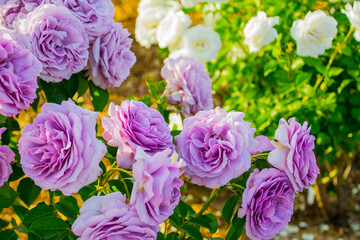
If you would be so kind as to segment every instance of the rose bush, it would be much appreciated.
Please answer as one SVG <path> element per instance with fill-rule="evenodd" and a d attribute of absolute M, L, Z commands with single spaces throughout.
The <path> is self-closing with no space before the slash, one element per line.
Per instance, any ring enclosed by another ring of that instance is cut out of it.
<path fill-rule="evenodd" d="M 320 151 L 332 153 L 329 135 L 339 136 L 346 132 L 352 154 L 359 143 L 353 123 L 358 121 L 358 107 L 348 110 L 346 104 L 358 106 L 357 79 L 359 74 L 354 42 L 348 46 L 357 27 L 357 4 L 344 10 L 334 3 L 328 3 L 335 8 L 319 10 L 310 3 L 291 2 L 288 7 L 281 4 L 270 7 L 269 0 L 256 7 L 246 1 L 188 1 L 140 0 L 134 36 L 121 24 L 113 22 L 114 8 L 110 1 L 54 0 L 47 2 L 34 1 L 30 6 L 26 0 L 1 2 L 1 22 L 14 30 L 0 29 L 0 94 L 0 130 L 3 134 L 0 149 L 0 197 L 0 209 L 12 208 L 19 217 L 10 222 L 4 221 L 7 229 L 0 229 L 0 239 L 26 232 L 33 239 L 114 239 L 200 239 L 218 237 L 219 218 L 206 210 L 223 190 L 232 195 L 224 204 L 222 215 L 224 228 L 228 228 L 223 238 L 231 240 L 239 239 L 244 229 L 251 239 L 266 239 L 274 237 L 285 229 L 293 214 L 295 193 L 311 186 L 321 172 L 315 157 Z M 154 61 L 163 80 L 146 80 L 148 95 L 110 98 L 115 102 L 109 104 L 109 88 L 121 87 L 136 60 L 136 46 L 131 50 L 134 37 L 144 47 L 153 50 L 159 45 L 158 53 L 165 62 Z M 192 209 L 188 190 L 194 184 L 210 188 L 212 192 L 200 209 Z M 24 125 L 21 119 L 25 116 L 32 119 L 32 123 Z M 337 145 L 333 147 L 339 147 L 345 141 L 340 136 Z M 46 196 L 46 201 L 40 200 L 39 193 Z M 338 124 L 349 120 L 346 126 Z"/>

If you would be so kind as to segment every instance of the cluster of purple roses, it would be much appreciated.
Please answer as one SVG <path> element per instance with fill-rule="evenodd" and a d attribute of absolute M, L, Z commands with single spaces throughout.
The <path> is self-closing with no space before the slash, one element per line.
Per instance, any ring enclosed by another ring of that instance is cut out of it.
<path fill-rule="evenodd" d="M 84 203 L 80 210 L 82 214 L 73 224 L 72 231 L 83 239 L 104 239 L 112 237 L 123 237 L 123 239 L 155 239 L 159 230 L 158 225 L 167 219 L 178 204 L 181 195 L 180 191 L 183 181 L 179 179 L 182 174 L 180 162 L 173 162 L 171 158 L 174 148 L 169 128 L 161 114 L 157 110 L 147 107 L 144 103 L 136 101 L 123 101 L 120 107 L 111 103 L 109 110 L 110 118 L 103 116 L 104 138 L 110 145 L 119 147 L 117 158 L 118 165 L 127 169 L 132 168 L 134 183 L 129 204 L 125 197 L 117 192 L 102 196 L 92 197 Z M 25 174 L 34 180 L 35 184 L 44 189 L 60 190 L 66 195 L 76 193 L 83 187 L 95 181 L 102 171 L 99 165 L 107 151 L 105 144 L 96 138 L 95 126 L 97 121 L 98 113 L 78 107 L 71 99 L 60 104 L 46 103 L 42 106 L 41 113 L 35 117 L 32 124 L 26 125 L 23 129 L 19 144 L 20 161 Z M 13 160 L 15 156 L 11 155 L 7 161 Z M 10 154 L 4 150 L 2 154 Z"/>
<path fill-rule="evenodd" d="M 138 101 L 123 101 L 120 105 L 110 104 L 108 111 L 109 117 L 102 118 L 103 137 L 110 146 L 119 147 L 116 158 L 119 168 L 132 169 L 134 184 L 129 201 L 120 193 L 116 192 L 103 196 L 94 196 L 87 200 L 80 209 L 81 214 L 72 227 L 73 232 L 82 239 L 156 239 L 159 224 L 170 216 L 179 202 L 182 170 L 192 183 L 218 189 L 251 169 L 251 161 L 259 153 L 269 150 L 268 160 L 272 167 L 261 171 L 255 169 L 248 179 L 238 216 L 247 218 L 246 229 L 248 236 L 253 239 L 270 239 L 285 229 L 292 215 L 295 192 L 309 187 L 313 183 L 319 172 L 313 150 L 315 137 L 311 135 L 306 122 L 303 126 L 293 118 L 288 121 L 281 120 L 273 142 L 263 136 L 254 138 L 255 130 L 243 119 L 244 112 L 228 112 L 218 107 L 214 109 L 211 91 L 211 81 L 202 64 L 191 58 L 181 58 L 168 60 L 160 73 L 167 82 L 166 92 L 170 104 L 181 105 L 182 114 L 185 118 L 182 132 L 174 138 L 177 144 L 175 148 L 169 127 L 160 112 Z M 129 70 L 136 60 L 130 49 L 131 41 L 128 31 L 113 21 L 114 7 L 110 0 L 83 1 L 79 0 L 12 0 L 1 2 L 0 20 L 3 25 L 0 29 L 0 115 L 13 116 L 27 108 L 36 97 L 37 77 L 50 82 L 58 82 L 85 68 L 95 85 L 102 88 L 117 87 L 129 74 Z M 95 181 L 102 171 L 99 164 L 107 152 L 106 145 L 97 139 L 95 129 L 98 113 L 81 108 L 69 99 L 59 104 L 45 103 L 33 122 L 24 127 L 19 143 L 20 160 L 24 173 L 43 189 L 60 190 L 66 195 L 76 193 L 83 187 Z M 4 184 L 12 171 L 10 164 L 15 155 L 8 146 L 0 146 L 0 185 Z M 171 158 L 176 148 L 180 161 L 174 162 Z"/>
<path fill-rule="evenodd" d="M 41 77 L 46 82 L 59 82 L 65 79 L 69 79 L 71 75 L 85 69 L 95 85 L 104 89 L 119 86 L 130 73 L 130 69 L 134 64 L 136 59 L 134 53 L 129 50 L 133 41 L 129 37 L 130 33 L 119 23 L 115 23 L 113 19 L 114 13 L 114 6 L 111 0 L 8 0 L 0 2 L 0 110 L 0 114 L 6 116 L 16 116 L 22 109 L 27 109 L 36 97 L 37 77 Z"/>

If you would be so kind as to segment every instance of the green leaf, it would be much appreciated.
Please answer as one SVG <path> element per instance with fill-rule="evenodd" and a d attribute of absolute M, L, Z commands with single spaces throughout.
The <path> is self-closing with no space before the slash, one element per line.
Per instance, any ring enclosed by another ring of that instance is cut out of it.
<path fill-rule="evenodd" d="M 38 88 L 36 91 L 37 98 L 30 104 L 34 111 L 37 112 L 38 108 L 38 106 L 40 99 L 39 92 L 42 91 Z"/>
<path fill-rule="evenodd" d="M 335 77 L 342 73 L 344 70 L 343 68 L 335 67 L 331 67 L 329 70 L 329 74 L 328 72 L 329 77 Z"/>
<path fill-rule="evenodd" d="M 72 98 L 76 93 L 78 91 L 80 79 L 83 79 L 84 77 L 84 73 L 82 72 L 78 72 L 80 73 L 72 74 L 69 80 L 64 80 L 59 83 L 62 84 L 58 87 L 62 87 L 66 92 L 68 98 Z"/>
<path fill-rule="evenodd" d="M 296 76 L 295 81 L 296 85 L 298 86 L 303 83 L 307 83 L 311 78 L 312 74 L 308 72 L 302 72 L 300 73 Z"/>
<path fill-rule="evenodd" d="M 18 166 L 17 162 L 15 162 L 11 164 L 12 169 L 13 171 L 11 175 L 10 175 L 8 180 L 9 182 L 18 180 L 19 179 L 24 176 L 24 173 L 21 167 Z"/>
<path fill-rule="evenodd" d="M 239 218 L 235 217 L 233 220 L 228 232 L 226 236 L 225 240 L 238 240 L 242 234 L 246 222 L 246 218 Z"/>
<path fill-rule="evenodd" d="M 124 183 L 125 182 L 126 185 L 129 191 L 129 194 L 131 194 L 132 186 L 132 181 L 131 183 L 130 179 L 126 179 L 125 178 L 123 183 L 123 181 L 116 179 L 111 179 L 113 180 L 108 180 L 108 184 L 112 187 L 114 187 L 119 191 L 124 194 L 127 194 L 126 189 Z M 126 196 L 129 197 L 131 196 Z"/>
<path fill-rule="evenodd" d="M 186 218 L 187 214 L 187 209 L 188 211 L 186 204 L 187 203 L 185 203 L 181 200 L 180 200 L 178 205 L 176 206 L 175 211 L 184 219 Z"/>
<path fill-rule="evenodd" d="M 201 215 L 191 219 L 190 220 L 189 222 L 206 228 L 209 229 L 210 233 L 214 234 L 217 231 L 218 227 L 218 221 L 216 217 L 212 214 L 208 214 L 204 215 Z"/>
<path fill-rule="evenodd" d="M 9 222 L 5 221 L 1 219 L 0 220 L 0 228 L 3 228 L 9 225 Z"/>
<path fill-rule="evenodd" d="M 7 208 L 11 206 L 15 200 L 18 195 L 18 193 L 9 186 L 8 183 L 5 183 L 0 189 L 0 208 Z"/>
<path fill-rule="evenodd" d="M 81 189 L 80 189 L 78 193 L 79 193 L 83 201 L 85 201 L 93 195 L 90 194 L 96 190 L 97 189 L 93 186 L 91 185 L 87 185 L 89 186 L 86 186 Z"/>
<path fill-rule="evenodd" d="M 2 124 L 6 122 L 7 117 L 6 117 L 2 115 L 0 115 L 0 124 Z"/>
<path fill-rule="evenodd" d="M 341 83 L 337 90 L 338 94 L 342 94 L 341 93 L 346 86 L 353 80 L 351 79 L 343 79 Z"/>
<path fill-rule="evenodd" d="M 157 240 L 165 240 L 165 238 L 164 234 L 159 231 L 157 235 Z"/>
<path fill-rule="evenodd" d="M 44 91 L 47 101 L 47 102 L 51 102 L 59 104 L 64 100 L 68 100 L 68 96 L 66 90 L 62 87 L 60 86 L 56 83 L 48 83 L 42 80 L 38 80 L 38 84 L 40 88 Z"/>
<path fill-rule="evenodd" d="M 14 212 L 15 212 L 20 219 L 22 221 L 23 221 L 25 216 L 29 210 L 26 208 L 22 206 L 18 205 L 13 205 Z"/>
<path fill-rule="evenodd" d="M 65 216 L 72 222 L 76 219 L 79 213 L 79 208 L 77 202 L 75 198 L 71 196 L 67 196 L 69 197 L 65 197 L 58 202 L 54 204 L 55 208 L 61 213 Z"/>
<path fill-rule="evenodd" d="M 19 193 L 19 198 L 28 206 L 30 206 L 36 199 L 39 195 L 42 189 L 39 187 L 35 185 L 33 180 L 29 178 L 23 178 L 20 182 L 17 188 L 17 192 Z"/>
<path fill-rule="evenodd" d="M 234 213 L 234 210 L 237 204 L 240 199 L 240 197 L 236 195 L 233 195 L 227 200 L 223 208 L 222 213 L 224 219 L 229 225 L 230 223 Z"/>
<path fill-rule="evenodd" d="M 276 71 L 278 65 L 279 65 L 277 61 L 276 60 L 272 60 L 268 62 L 267 62 L 264 67 L 264 75 L 265 77 L 269 75 L 272 72 Z"/>
<path fill-rule="evenodd" d="M 150 93 L 153 97 L 154 99 L 158 100 L 159 98 L 160 93 L 158 87 L 156 85 L 154 80 L 150 78 L 146 82 L 146 84 Z"/>
<path fill-rule="evenodd" d="M 179 234 L 177 232 L 173 232 L 168 234 L 167 235 L 165 239 L 166 240 L 178 240 Z"/>
<path fill-rule="evenodd" d="M 187 224 L 185 225 L 181 228 L 182 233 L 183 232 L 184 232 L 196 240 L 203 240 L 203 237 L 199 229 L 192 225 L 188 224 Z"/>
<path fill-rule="evenodd" d="M 174 212 L 169 218 L 169 220 L 170 224 L 176 228 L 179 228 L 183 222 L 182 218 L 178 215 L 178 213 L 174 211 Z"/>
<path fill-rule="evenodd" d="M 55 217 L 56 215 L 54 209 L 50 206 L 43 203 L 39 203 L 36 207 L 30 210 L 25 216 L 22 224 L 28 228 L 32 225 L 32 223 L 39 219 L 46 217 Z"/>
<path fill-rule="evenodd" d="M 1 232 L 0 233 L 0 239 L 9 240 L 17 240 L 18 238 L 18 236 L 14 230 L 6 229 L 8 230 L 5 230 Z"/>
<path fill-rule="evenodd" d="M 108 102 L 109 98 L 109 94 L 107 90 L 105 88 L 105 90 L 99 87 L 94 85 L 93 82 L 89 81 L 88 83 L 89 83 L 91 98 L 95 111 L 99 111 L 100 112 L 104 109 Z"/>
<path fill-rule="evenodd" d="M 79 78 L 78 94 L 78 98 L 84 95 L 88 89 L 89 88 L 89 84 L 87 80 L 83 77 Z"/>
<path fill-rule="evenodd" d="M 29 231 L 37 235 L 42 239 L 61 239 L 61 237 L 65 235 L 69 230 L 66 222 L 59 218 L 50 216 L 49 216 L 38 219 L 32 223 L 29 229 Z"/>

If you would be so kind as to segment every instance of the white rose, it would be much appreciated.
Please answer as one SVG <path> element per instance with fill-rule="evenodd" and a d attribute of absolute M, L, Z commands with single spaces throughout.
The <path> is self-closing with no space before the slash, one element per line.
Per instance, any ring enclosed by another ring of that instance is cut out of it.
<path fill-rule="evenodd" d="M 150 8 L 147 8 L 142 11 L 138 16 L 136 20 L 135 31 L 135 36 L 136 40 L 140 43 L 140 45 L 146 48 L 150 48 L 151 44 L 156 44 L 157 42 L 156 36 L 157 28 L 160 23 L 165 17 L 167 12 L 165 8 L 159 7 L 154 7 Z"/>
<path fill-rule="evenodd" d="M 245 36 L 244 44 L 249 45 L 249 52 L 258 52 L 261 48 L 261 47 L 266 45 L 275 40 L 278 35 L 276 29 L 272 26 L 279 24 L 279 17 L 267 17 L 265 12 L 259 11 L 256 17 L 252 17 L 246 25 L 244 29 L 244 38 Z"/>
<path fill-rule="evenodd" d="M 337 32 L 337 24 L 336 20 L 332 17 L 326 15 L 321 9 L 316 11 L 307 13 L 304 20 L 296 20 L 293 24 L 291 30 L 291 36 L 296 40 L 297 46 L 297 52 L 299 56 L 310 56 L 316 58 L 321 54 L 325 53 L 325 50 L 330 48 L 332 44 L 332 41 Z"/>
<path fill-rule="evenodd" d="M 189 8 L 193 7 L 199 2 L 201 1 L 199 0 L 180 0 L 182 5 L 187 8 Z"/>
<path fill-rule="evenodd" d="M 352 26 L 356 28 L 356 30 L 354 34 L 355 39 L 358 41 L 360 41 L 360 2 L 355 1 L 353 7 L 348 3 L 345 7 L 346 10 L 343 9 L 342 12 L 343 13 L 347 16 Z"/>
<path fill-rule="evenodd" d="M 182 11 L 175 12 L 177 13 L 169 12 L 167 15 L 160 23 L 157 29 L 157 33 L 156 35 L 159 46 L 161 48 L 169 47 L 170 48 L 177 44 L 177 43 L 181 37 L 184 30 L 188 28 L 191 24 L 191 20 L 189 16 Z"/>
<path fill-rule="evenodd" d="M 172 58 L 182 56 L 192 57 L 202 62 L 206 62 L 214 60 L 217 58 L 217 54 L 221 47 L 221 43 L 220 36 L 214 31 L 210 28 L 202 25 L 198 25 L 184 31 L 183 35 L 179 44 L 180 49 L 172 52 L 169 57 Z"/>
<path fill-rule="evenodd" d="M 160 7 L 165 8 L 169 11 L 177 11 L 181 9 L 181 4 L 180 6 L 179 2 L 170 0 L 141 0 L 139 3 L 138 8 L 138 12 L 140 13 L 145 10 L 149 8 L 156 7 Z"/>

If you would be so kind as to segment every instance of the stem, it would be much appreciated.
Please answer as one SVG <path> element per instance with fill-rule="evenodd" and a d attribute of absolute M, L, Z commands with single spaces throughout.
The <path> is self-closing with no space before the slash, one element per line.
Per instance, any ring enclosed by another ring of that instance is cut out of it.
<path fill-rule="evenodd" d="M 289 81 L 292 81 L 292 61 L 290 57 L 290 54 L 286 54 L 286 58 L 287 56 L 289 66 L 288 67 L 288 77 Z"/>
<path fill-rule="evenodd" d="M 219 187 L 221 188 L 214 189 L 211 194 L 209 198 L 204 205 L 200 210 L 195 216 L 200 216 L 209 206 L 213 201 L 219 194 L 223 188 L 224 187 Z"/>
<path fill-rule="evenodd" d="M 347 41 L 351 35 L 355 30 L 355 28 L 353 27 L 351 27 L 348 32 L 341 44 L 336 47 L 335 50 L 331 56 L 328 63 L 326 67 L 327 70 L 329 70 L 336 56 L 339 51 L 340 50 L 344 47 L 343 46 Z"/>
<path fill-rule="evenodd" d="M 232 186 L 245 190 L 245 187 L 242 186 L 234 183 L 231 183 L 230 186 Z"/>
<path fill-rule="evenodd" d="M 256 158 L 264 156 L 268 156 L 270 154 L 268 153 L 262 153 L 260 154 L 259 154 L 251 156 L 251 158 Z"/>
<path fill-rule="evenodd" d="M 353 27 L 351 27 L 348 32 L 344 39 L 340 44 L 335 47 L 335 50 L 330 57 L 329 61 L 326 67 L 327 70 L 329 70 L 332 64 L 336 57 L 338 52 L 343 48 L 345 43 L 346 43 L 353 32 L 354 32 L 355 28 Z M 319 87 L 321 83 L 324 78 L 324 76 L 318 78 L 315 84 L 314 89 L 315 90 Z"/>
<path fill-rule="evenodd" d="M 120 173 L 119 175 L 121 179 L 121 181 L 124 185 L 125 191 L 126 191 L 126 195 L 130 198 L 130 193 L 125 181 L 121 175 Z"/>
<path fill-rule="evenodd" d="M 132 176 L 132 171 L 130 171 L 120 168 L 111 168 L 109 171 L 115 172 L 116 171 L 122 172 Z"/>

